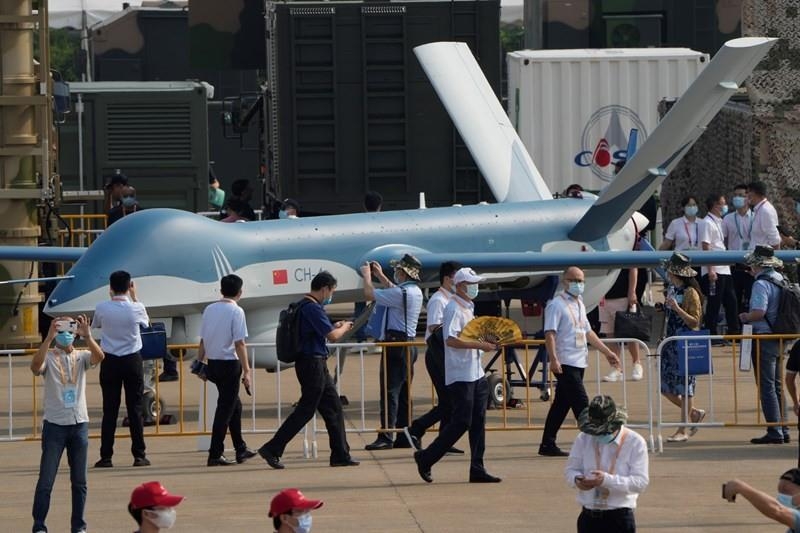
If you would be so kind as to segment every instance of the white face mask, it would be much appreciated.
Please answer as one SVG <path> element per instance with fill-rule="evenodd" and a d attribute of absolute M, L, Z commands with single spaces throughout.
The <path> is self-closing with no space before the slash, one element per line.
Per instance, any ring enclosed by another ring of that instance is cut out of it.
<path fill-rule="evenodd" d="M 479 285 L 477 284 L 468 284 L 466 287 L 466 293 L 468 297 L 472 300 L 473 300 L 478 297 L 479 291 Z"/>
<path fill-rule="evenodd" d="M 311 531 L 312 523 L 312 516 L 310 512 L 308 512 L 297 516 L 298 525 L 296 526 L 289 525 L 295 533 L 308 533 Z"/>
<path fill-rule="evenodd" d="M 175 524 L 176 518 L 176 511 L 174 507 L 169 508 L 145 509 L 143 513 L 144 516 L 157 527 L 161 529 L 169 529 Z"/>
<path fill-rule="evenodd" d="M 585 286 L 585 282 L 570 282 L 568 287 L 567 292 L 576 297 L 581 296 L 584 292 Z"/>

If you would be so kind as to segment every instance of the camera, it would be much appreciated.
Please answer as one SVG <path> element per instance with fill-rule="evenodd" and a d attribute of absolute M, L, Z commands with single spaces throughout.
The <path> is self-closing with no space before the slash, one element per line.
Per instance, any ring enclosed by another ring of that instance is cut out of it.
<path fill-rule="evenodd" d="M 197 359 L 195 359 L 191 364 L 190 371 L 204 381 L 207 380 L 207 364 L 204 363 Z"/>

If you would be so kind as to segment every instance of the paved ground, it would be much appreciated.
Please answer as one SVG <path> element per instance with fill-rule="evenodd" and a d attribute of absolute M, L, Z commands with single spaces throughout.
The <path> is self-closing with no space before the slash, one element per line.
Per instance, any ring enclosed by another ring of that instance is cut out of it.
<path fill-rule="evenodd" d="M 153 479 L 161 480 L 172 491 L 188 496 L 180 507 L 175 531 L 223 532 L 234 531 L 272 531 L 266 513 L 270 496 L 285 486 L 301 487 L 308 496 L 323 499 L 326 505 L 314 514 L 315 531 L 436 532 L 493 530 L 559 532 L 573 531 L 578 508 L 572 491 L 563 482 L 564 459 L 536 456 L 540 429 L 512 431 L 491 431 L 487 437 L 486 466 L 504 479 L 500 485 L 470 485 L 467 481 L 468 458 L 450 456 L 434 468 L 434 484 L 421 482 L 408 449 L 369 453 L 362 448 L 375 437 L 372 432 L 350 434 L 353 455 L 363 461 L 359 468 L 330 468 L 327 464 L 327 442 L 323 433 L 319 440 L 320 453 L 317 459 L 303 459 L 301 437 L 292 442 L 284 457 L 287 468 L 281 471 L 270 470 L 260 458 L 229 468 L 206 468 L 206 453 L 198 450 L 197 436 L 154 436 L 147 439 L 151 468 L 132 468 L 126 436 L 118 440 L 114 469 L 90 470 L 87 518 L 91 532 L 124 532 L 133 530 L 133 522 L 125 510 L 132 486 Z M 747 441 L 763 431 L 752 427 L 704 428 L 686 444 L 666 444 L 663 455 L 651 455 L 651 483 L 636 512 L 640 531 L 679 532 L 723 532 L 782 531 L 786 529 L 770 523 L 741 499 L 734 505 L 720 499 L 720 483 L 738 476 L 770 493 L 775 493 L 777 476 L 797 463 L 796 431 L 791 445 L 753 446 Z M 29 531 L 32 496 L 37 476 L 39 445 L 37 441 L 0 442 L 0 532 Z M 752 375 L 734 377 L 731 352 L 729 348 L 715 350 L 714 400 L 708 397 L 708 380 L 704 377 L 698 388 L 698 405 L 715 405 L 717 422 L 731 423 L 737 419 L 732 407 L 737 404 L 739 423 L 757 423 Z M 14 430 L 17 435 L 29 434 L 32 426 L 31 378 L 26 369 L 28 359 L 16 358 L 13 363 Z M 254 412 L 257 429 L 274 427 L 276 383 L 273 376 L 259 372 L 254 410 L 249 406 L 244 410 L 248 425 Z M 70 504 L 68 472 L 64 463 L 57 479 L 48 523 L 51 531 L 67 531 Z M 547 408 L 533 389 L 528 410 L 490 411 L 492 427 L 499 427 L 505 419 L 510 426 L 541 423 Z M 359 367 L 350 359 L 342 384 L 352 403 L 347 409 L 348 424 L 354 430 L 361 427 Z M 367 357 L 364 413 L 367 428 L 376 425 L 376 357 Z M 628 404 L 634 422 L 646 420 L 646 385 L 641 382 L 627 384 Z M 8 435 L 8 367 L 0 364 L 0 436 Z M 183 386 L 187 407 L 185 430 L 192 429 L 200 389 L 193 378 Z M 95 371 L 88 388 L 94 434 L 98 431 L 100 400 Z M 415 391 L 418 411 L 430 401 L 421 363 Z M 292 372 L 283 373 L 282 390 L 285 410 L 296 395 Z M 173 410 L 178 401 L 178 383 L 162 384 L 162 391 Z M 560 433 L 561 445 L 568 447 L 576 432 L 571 428 Z M 99 439 L 90 440 L 90 465 L 98 458 Z M 246 437 L 251 447 L 258 447 L 268 435 L 257 434 Z M 608 393 L 622 398 L 620 383 L 603 386 Z M 665 406 L 665 411 L 673 422 L 676 409 Z M 163 432 L 175 431 L 177 426 L 164 426 Z M 525 390 L 517 388 L 517 396 L 525 396 Z M 598 374 L 593 365 L 588 375 Z"/>

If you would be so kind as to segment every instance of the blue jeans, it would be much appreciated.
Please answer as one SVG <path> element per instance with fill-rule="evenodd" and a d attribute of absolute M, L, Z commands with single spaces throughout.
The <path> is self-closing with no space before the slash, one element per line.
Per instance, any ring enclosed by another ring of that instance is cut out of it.
<path fill-rule="evenodd" d="M 87 525 L 84 519 L 84 511 L 87 493 L 88 422 L 64 426 L 51 423 L 45 420 L 42 433 L 42 452 L 39 476 L 35 491 L 32 513 L 34 521 L 32 531 L 47 531 L 45 520 L 49 510 L 51 493 L 62 455 L 66 448 L 69 468 L 72 494 L 71 532 L 76 533 L 86 529 Z"/>
<path fill-rule="evenodd" d="M 756 370 L 755 375 L 759 388 L 761 407 L 766 422 L 771 423 L 781 422 L 782 384 L 780 379 L 779 350 L 779 340 L 761 340 L 760 345 L 760 358 L 757 366 L 755 365 L 756 351 L 755 346 L 752 357 Z M 788 427 L 772 426 L 767 428 L 767 436 L 774 438 L 783 438 L 784 434 L 788 434 Z"/>

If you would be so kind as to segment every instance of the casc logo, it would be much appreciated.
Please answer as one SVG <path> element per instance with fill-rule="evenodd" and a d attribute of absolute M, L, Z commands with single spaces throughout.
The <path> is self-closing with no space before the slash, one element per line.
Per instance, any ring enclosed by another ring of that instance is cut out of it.
<path fill-rule="evenodd" d="M 627 150 L 632 131 L 636 130 L 638 134 L 636 138 L 637 146 L 644 142 L 647 137 L 647 132 L 643 123 L 636 113 L 630 108 L 620 105 L 609 105 L 600 108 L 592 115 L 584 128 L 581 139 L 581 150 L 575 157 L 573 162 L 580 167 L 591 167 L 593 173 L 604 181 L 611 181 L 614 175 L 614 163 L 627 158 Z"/>

